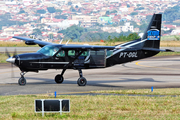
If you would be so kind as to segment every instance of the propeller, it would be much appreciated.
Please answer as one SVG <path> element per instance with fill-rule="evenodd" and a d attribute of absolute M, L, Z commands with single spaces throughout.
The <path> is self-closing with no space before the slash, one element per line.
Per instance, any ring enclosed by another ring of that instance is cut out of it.
<path fill-rule="evenodd" d="M 6 61 L 10 63 L 11 63 L 11 78 L 14 78 L 14 72 L 13 68 L 15 61 L 15 60 L 14 56 L 18 54 L 17 53 L 16 49 L 14 50 L 12 58 L 11 56 L 6 47 L 5 53 L 8 57 L 8 59 Z"/>
<path fill-rule="evenodd" d="M 5 52 L 5 54 L 10 58 L 11 57 L 6 47 Z"/>

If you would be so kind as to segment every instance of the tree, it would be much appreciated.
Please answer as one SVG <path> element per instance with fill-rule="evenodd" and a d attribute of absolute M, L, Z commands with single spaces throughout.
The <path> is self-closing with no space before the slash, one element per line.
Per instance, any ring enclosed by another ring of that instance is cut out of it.
<path fill-rule="evenodd" d="M 56 11 L 57 10 L 53 7 L 47 7 L 48 12 L 51 13 L 55 13 Z"/>
<path fill-rule="evenodd" d="M 142 24 L 141 24 L 139 28 L 141 30 L 139 31 L 143 31 L 142 32 L 146 30 L 147 26 L 147 25 L 148 24 L 144 23 Z"/>
<path fill-rule="evenodd" d="M 76 5 L 75 8 L 78 8 L 78 5 Z"/>
<path fill-rule="evenodd" d="M 47 12 L 43 9 L 39 10 L 37 10 L 37 13 L 41 14 L 45 14 Z"/>
<path fill-rule="evenodd" d="M 176 20 L 180 19 L 180 6 L 178 5 L 177 5 L 173 7 L 165 10 L 163 16 L 163 20 L 165 21 L 169 21 L 167 22 L 171 23 Z"/>
<path fill-rule="evenodd" d="M 33 31 L 32 35 L 42 35 L 41 30 L 39 29 L 33 29 Z"/>
<path fill-rule="evenodd" d="M 58 19 L 67 19 L 67 16 L 63 15 L 56 15 L 55 18 Z"/>
<path fill-rule="evenodd" d="M 81 27 L 76 26 L 78 25 L 74 25 L 70 27 L 65 30 L 58 31 L 58 33 L 63 33 L 64 35 L 64 39 L 67 40 L 72 39 L 74 41 L 78 41 L 80 37 L 85 31 L 87 29 L 85 29 Z"/>
<path fill-rule="evenodd" d="M 60 9 L 56 9 L 56 12 L 58 12 L 62 13 L 62 10 Z"/>
<path fill-rule="evenodd" d="M 49 36 L 49 39 L 53 39 L 54 37 L 54 35 L 52 34 L 47 35 Z"/>
<path fill-rule="evenodd" d="M 127 36 L 127 40 L 129 41 L 133 40 L 138 39 L 140 38 L 138 34 L 136 33 L 132 33 Z"/>
<path fill-rule="evenodd" d="M 137 4 L 138 7 L 142 5 L 141 4 Z"/>
<path fill-rule="evenodd" d="M 117 13 L 117 10 L 114 10 L 109 13 Z"/>
<path fill-rule="evenodd" d="M 69 7 L 71 4 L 72 6 L 72 2 L 68 2 Z"/>
<path fill-rule="evenodd" d="M 134 10 L 143 10 L 144 8 L 145 7 L 140 7 L 138 8 Z"/>
<path fill-rule="evenodd" d="M 132 15 L 138 15 L 138 12 L 132 12 L 130 15 L 134 16 Z"/>
<path fill-rule="evenodd" d="M 71 6 L 70 11 L 72 12 L 76 12 L 76 10 L 72 7 L 74 6 Z"/>
<path fill-rule="evenodd" d="M 26 12 L 21 8 L 19 13 L 17 14 L 21 14 Z"/>
<path fill-rule="evenodd" d="M 107 10 L 105 15 L 109 15 L 111 13 L 108 11 Z"/>

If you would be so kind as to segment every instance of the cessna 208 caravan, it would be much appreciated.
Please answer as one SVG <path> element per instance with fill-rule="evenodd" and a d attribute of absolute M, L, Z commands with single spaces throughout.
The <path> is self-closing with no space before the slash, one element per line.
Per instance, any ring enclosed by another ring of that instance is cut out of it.
<path fill-rule="evenodd" d="M 161 28 L 161 22 L 162 14 L 154 14 L 142 38 L 138 39 L 125 43 L 114 46 L 104 46 L 86 45 L 56 44 L 52 43 L 24 37 L 16 36 L 12 37 L 25 41 L 25 44 L 29 45 L 33 45 L 37 44 L 42 48 L 35 53 L 30 53 L 20 54 L 10 57 L 6 61 L 11 63 L 17 66 L 21 71 L 21 76 L 18 82 L 20 86 L 26 84 L 26 80 L 24 76 L 26 72 L 37 72 L 41 70 L 56 69 L 62 69 L 62 73 L 55 76 L 55 83 L 62 83 L 64 80 L 63 75 L 66 69 L 71 69 L 78 70 L 80 78 L 76 81 L 79 86 L 85 86 L 87 82 L 82 73 L 82 69 L 90 69 L 110 67 L 115 65 L 129 62 L 153 56 L 157 54 L 161 51 L 172 51 L 167 49 L 163 50 L 159 49 L 160 44 Z"/>

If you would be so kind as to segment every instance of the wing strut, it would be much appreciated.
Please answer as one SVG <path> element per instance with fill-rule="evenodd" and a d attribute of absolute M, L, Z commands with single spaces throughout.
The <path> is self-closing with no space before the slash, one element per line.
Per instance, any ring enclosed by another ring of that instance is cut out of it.
<path fill-rule="evenodd" d="M 73 62 L 85 51 L 83 50 L 79 52 L 78 55 L 77 55 L 71 60 L 70 61 L 68 64 L 64 65 L 63 71 L 62 71 L 61 75 L 63 75 L 67 68 L 72 65 L 72 61 Z"/>

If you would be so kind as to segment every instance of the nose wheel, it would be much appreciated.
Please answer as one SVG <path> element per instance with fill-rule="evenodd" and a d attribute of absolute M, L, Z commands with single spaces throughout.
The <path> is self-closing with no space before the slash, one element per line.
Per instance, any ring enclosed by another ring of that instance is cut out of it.
<path fill-rule="evenodd" d="M 55 82 L 58 84 L 62 83 L 64 80 L 63 76 L 59 74 L 55 76 Z"/>
<path fill-rule="evenodd" d="M 21 77 L 18 81 L 19 85 L 25 85 L 26 83 L 26 79 L 23 77 Z"/>
<path fill-rule="evenodd" d="M 26 73 L 22 72 L 21 75 L 20 79 L 18 80 L 18 84 L 22 86 L 26 85 L 26 79 L 24 78 L 24 74 Z"/>

